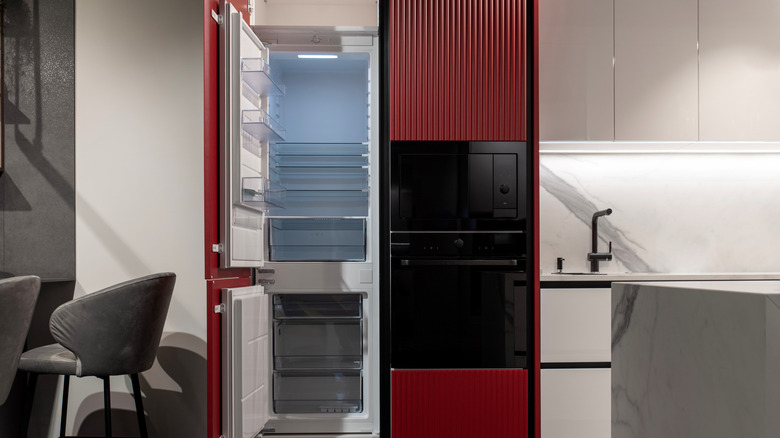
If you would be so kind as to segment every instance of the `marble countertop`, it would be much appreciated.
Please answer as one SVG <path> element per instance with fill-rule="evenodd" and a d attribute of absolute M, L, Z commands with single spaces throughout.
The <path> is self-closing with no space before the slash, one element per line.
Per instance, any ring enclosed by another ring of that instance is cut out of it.
<path fill-rule="evenodd" d="M 633 282 L 651 281 L 655 282 L 674 281 L 702 281 L 715 280 L 719 281 L 730 280 L 742 280 L 746 281 L 751 280 L 780 280 L 780 272 L 754 273 L 628 273 L 607 272 L 596 274 L 569 274 L 543 273 L 539 280 L 543 282 Z"/>
<path fill-rule="evenodd" d="M 746 293 L 764 295 L 773 295 L 780 294 L 780 281 L 773 280 L 753 281 L 745 281 L 731 280 L 729 281 L 674 281 L 652 282 L 631 282 L 628 284 L 634 284 L 638 286 L 645 286 L 657 289 L 664 288 L 682 290 L 703 290 L 717 292 Z"/>

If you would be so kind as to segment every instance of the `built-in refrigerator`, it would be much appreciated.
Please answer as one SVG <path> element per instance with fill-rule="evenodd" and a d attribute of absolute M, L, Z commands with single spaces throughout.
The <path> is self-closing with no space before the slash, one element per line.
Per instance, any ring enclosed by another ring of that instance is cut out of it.
<path fill-rule="evenodd" d="M 249 27 L 230 3 L 225 2 L 221 15 L 220 33 L 222 106 L 221 111 L 221 242 L 219 248 L 222 268 L 249 267 L 255 271 L 254 286 L 223 290 L 220 311 L 222 322 L 222 434 L 227 438 L 273 435 L 369 436 L 379 431 L 378 289 L 377 74 L 377 29 L 362 29 Z"/>

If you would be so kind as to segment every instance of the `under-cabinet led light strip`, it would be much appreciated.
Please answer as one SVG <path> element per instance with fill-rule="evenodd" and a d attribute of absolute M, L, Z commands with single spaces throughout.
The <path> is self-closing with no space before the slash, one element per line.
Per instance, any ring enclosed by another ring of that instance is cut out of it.
<path fill-rule="evenodd" d="M 639 141 L 635 142 L 540 142 L 539 150 L 540 154 L 780 154 L 780 142 L 758 142 L 754 141 L 734 142 L 644 142 Z"/>

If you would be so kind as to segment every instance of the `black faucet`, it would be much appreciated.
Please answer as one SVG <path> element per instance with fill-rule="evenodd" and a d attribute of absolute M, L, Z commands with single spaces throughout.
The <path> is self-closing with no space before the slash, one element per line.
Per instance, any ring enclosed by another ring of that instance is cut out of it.
<path fill-rule="evenodd" d="M 592 250 L 587 254 L 587 258 L 590 262 L 590 272 L 599 272 L 599 260 L 611 261 L 612 257 L 612 241 L 609 242 L 609 250 L 605 253 L 598 253 L 598 231 L 597 222 L 599 217 L 610 215 L 613 210 L 609 208 L 607 209 L 595 212 L 592 217 Z"/>

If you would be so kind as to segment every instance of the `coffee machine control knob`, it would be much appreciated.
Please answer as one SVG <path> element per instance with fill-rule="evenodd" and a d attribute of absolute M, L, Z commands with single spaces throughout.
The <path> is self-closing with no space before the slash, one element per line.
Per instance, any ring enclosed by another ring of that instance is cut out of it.
<path fill-rule="evenodd" d="M 464 241 L 461 239 L 459 238 L 454 241 L 454 246 L 457 248 L 462 248 L 464 245 Z"/>

